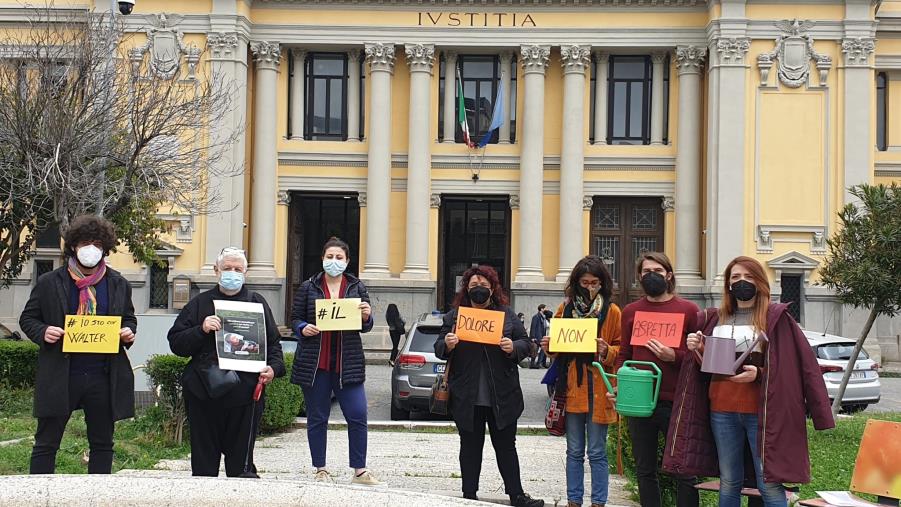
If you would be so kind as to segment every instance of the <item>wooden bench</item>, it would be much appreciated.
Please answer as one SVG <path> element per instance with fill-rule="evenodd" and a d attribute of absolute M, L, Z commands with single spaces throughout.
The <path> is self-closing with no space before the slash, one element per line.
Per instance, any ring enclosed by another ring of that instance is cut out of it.
<path fill-rule="evenodd" d="M 740 494 L 748 498 L 748 507 L 763 507 L 764 505 L 760 491 L 757 488 L 743 487 Z M 701 491 L 719 492 L 720 486 L 720 480 L 712 480 L 695 485 L 695 488 Z M 786 493 L 793 495 L 797 499 L 797 488 L 786 488 Z"/>

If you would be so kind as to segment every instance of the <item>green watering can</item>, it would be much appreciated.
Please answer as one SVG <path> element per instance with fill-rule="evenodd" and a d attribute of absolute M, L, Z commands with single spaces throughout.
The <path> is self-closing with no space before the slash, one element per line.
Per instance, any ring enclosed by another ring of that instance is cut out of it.
<path fill-rule="evenodd" d="M 600 363 L 596 362 L 592 363 L 600 372 L 609 392 L 613 394 L 614 390 L 607 377 L 618 378 L 618 388 L 616 410 L 620 415 L 632 417 L 648 417 L 652 415 L 658 401 L 660 387 L 661 371 L 654 362 L 627 360 L 615 375 L 606 373 Z M 651 366 L 656 372 L 631 367 L 632 364 Z"/>

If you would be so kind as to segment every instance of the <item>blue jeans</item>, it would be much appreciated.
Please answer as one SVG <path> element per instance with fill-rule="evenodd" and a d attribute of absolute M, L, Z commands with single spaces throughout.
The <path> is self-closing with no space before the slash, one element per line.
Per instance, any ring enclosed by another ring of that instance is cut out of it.
<path fill-rule="evenodd" d="M 711 426 L 717 449 L 720 473 L 719 507 L 739 507 L 741 503 L 741 491 L 744 480 L 744 450 L 746 441 L 750 446 L 756 475 L 756 481 L 766 507 L 787 507 L 787 502 L 784 488 L 781 483 L 764 483 L 762 468 L 757 442 L 758 426 L 758 418 L 756 414 L 748 414 L 728 412 L 711 412 Z"/>
<path fill-rule="evenodd" d="M 313 387 L 303 389 L 307 415 L 307 435 L 313 466 L 317 468 L 326 467 L 327 430 L 331 405 L 331 393 L 334 392 L 348 426 L 349 452 L 349 467 L 357 469 L 366 467 L 367 441 L 367 401 L 363 384 L 344 385 L 343 389 L 339 387 L 339 374 L 320 370 L 316 373 Z"/>
<path fill-rule="evenodd" d="M 583 381 L 588 382 L 589 394 L 589 413 L 566 413 L 566 437 L 567 441 L 566 464 L 567 497 L 569 501 L 581 505 L 584 492 L 584 461 L 587 435 L 588 460 L 591 468 L 591 503 L 606 504 L 608 496 L 609 468 L 606 449 L 607 425 L 592 422 L 591 417 L 593 410 L 593 393 L 591 375 L 587 375 Z"/>

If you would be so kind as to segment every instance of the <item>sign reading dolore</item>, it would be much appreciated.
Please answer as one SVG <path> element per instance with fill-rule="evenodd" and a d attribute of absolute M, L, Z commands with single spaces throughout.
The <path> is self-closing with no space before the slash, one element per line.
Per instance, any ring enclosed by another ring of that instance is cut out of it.
<path fill-rule="evenodd" d="M 418 12 L 418 26 L 477 27 L 536 27 L 537 25 L 530 13 L 478 12 Z"/>
<path fill-rule="evenodd" d="M 498 346 L 502 337 L 505 316 L 504 312 L 460 306 L 458 312 L 455 332 L 460 340 Z"/>

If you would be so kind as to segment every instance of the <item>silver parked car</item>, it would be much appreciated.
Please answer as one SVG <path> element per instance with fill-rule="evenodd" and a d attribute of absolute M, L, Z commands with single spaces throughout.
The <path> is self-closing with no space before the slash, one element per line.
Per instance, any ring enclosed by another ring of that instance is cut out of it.
<path fill-rule="evenodd" d="M 392 401 L 390 409 L 391 420 L 409 419 L 411 410 L 428 411 L 431 388 L 437 376 L 444 373 L 447 363 L 434 355 L 434 345 L 442 325 L 443 313 L 421 314 L 406 334 L 400 346 L 392 373 L 391 383 L 392 391 Z"/>
<path fill-rule="evenodd" d="M 804 333 L 817 358 L 827 389 L 831 402 L 837 395 L 842 378 L 847 367 L 856 341 L 848 338 L 812 331 L 805 330 Z M 842 409 L 847 412 L 853 412 L 863 410 L 870 404 L 879 402 L 881 395 L 881 386 L 878 373 L 878 364 L 870 358 L 866 351 L 862 349 L 853 370 L 845 392 L 842 398 Z"/>

